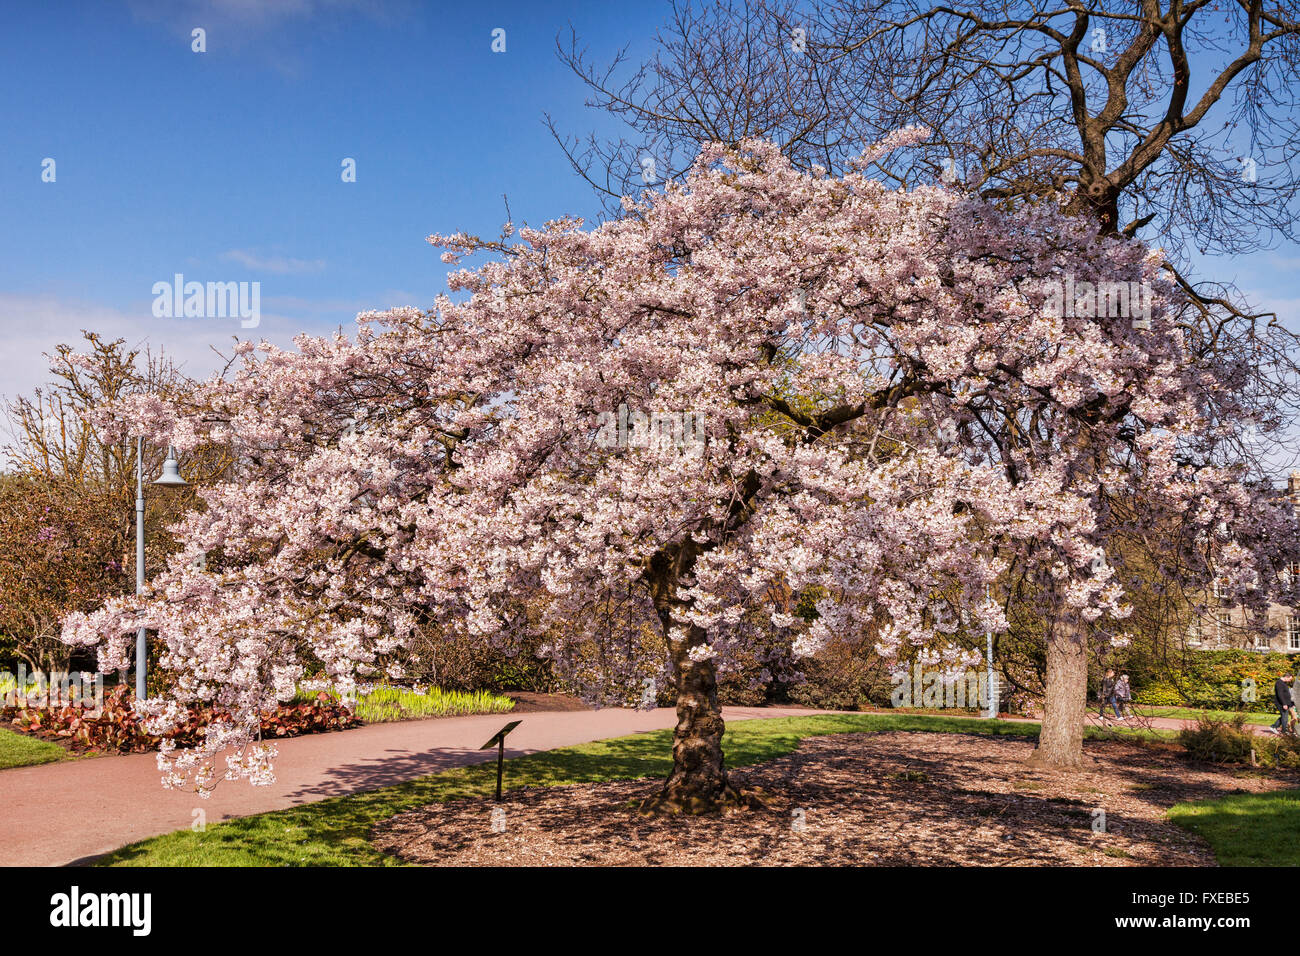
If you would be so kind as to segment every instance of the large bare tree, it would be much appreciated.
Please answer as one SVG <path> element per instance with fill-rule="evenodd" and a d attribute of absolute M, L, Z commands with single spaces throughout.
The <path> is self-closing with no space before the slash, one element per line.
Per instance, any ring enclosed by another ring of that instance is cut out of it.
<path fill-rule="evenodd" d="M 938 181 L 1010 205 L 1051 201 L 1095 221 L 1100 233 L 1142 238 L 1166 249 L 1173 278 L 1187 295 L 1183 323 L 1194 356 L 1241 369 L 1256 400 L 1255 420 L 1223 422 L 1243 435 L 1237 450 L 1262 479 L 1279 458 L 1260 455 L 1261 446 L 1276 451 L 1300 408 L 1300 341 L 1276 314 L 1254 310 L 1237 288 L 1194 272 L 1194 254 L 1236 254 L 1260 250 L 1280 238 L 1295 240 L 1298 181 L 1290 160 L 1300 137 L 1295 106 L 1300 80 L 1300 5 L 1292 0 L 1130 0 L 1126 2 L 979 0 L 937 5 L 921 0 L 834 0 L 806 5 L 788 0 L 725 0 L 710 4 L 674 3 L 651 56 L 635 64 L 624 50 L 606 62 L 592 58 L 575 33 L 557 43 L 559 55 L 587 85 L 590 106 L 623 120 L 627 132 L 620 137 L 574 136 L 547 122 L 572 163 L 614 211 L 624 196 L 682 174 L 702 141 L 738 142 L 753 135 L 775 141 L 799 167 L 841 171 L 868 144 L 903 126 L 922 124 L 934 131 L 927 143 L 882 157 L 876 171 L 899 186 Z M 1048 630 L 1044 729 L 1036 759 L 1057 766 L 1078 764 L 1089 633 L 1080 623 L 1060 618 Z M 1009 420 L 1006 441 L 1014 444 L 1018 424 Z"/>

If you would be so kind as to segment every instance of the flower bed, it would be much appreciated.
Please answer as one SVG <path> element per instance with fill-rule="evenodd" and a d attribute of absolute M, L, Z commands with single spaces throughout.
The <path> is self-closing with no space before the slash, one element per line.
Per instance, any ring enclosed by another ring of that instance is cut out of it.
<path fill-rule="evenodd" d="M 0 721 L 22 733 L 60 742 L 77 751 L 100 751 L 116 753 L 142 752 L 157 749 L 163 738 L 147 733 L 133 707 L 134 696 L 126 686 L 106 691 L 102 708 L 97 711 L 78 706 L 48 707 L 20 706 L 0 707 Z M 343 705 L 320 693 L 312 699 L 281 705 L 263 716 L 261 730 L 263 738 L 279 738 L 343 729 L 359 725 L 362 721 Z M 188 718 L 176 731 L 165 736 L 180 746 L 190 746 L 202 739 L 206 727 L 217 717 L 225 715 L 206 706 L 192 709 Z"/>

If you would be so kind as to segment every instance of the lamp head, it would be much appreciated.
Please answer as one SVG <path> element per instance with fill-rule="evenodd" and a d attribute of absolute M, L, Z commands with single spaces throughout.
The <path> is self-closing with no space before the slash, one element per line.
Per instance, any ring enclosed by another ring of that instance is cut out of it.
<path fill-rule="evenodd" d="M 164 462 L 161 476 L 152 483 L 156 485 L 169 486 L 184 486 L 188 484 L 179 474 L 177 458 L 173 447 L 169 445 L 167 456 Z"/>

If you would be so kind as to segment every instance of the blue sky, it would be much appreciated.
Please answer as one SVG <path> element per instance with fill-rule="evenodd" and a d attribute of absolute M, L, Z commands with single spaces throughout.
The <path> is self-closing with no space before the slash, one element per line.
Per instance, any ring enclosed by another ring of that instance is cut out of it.
<path fill-rule="evenodd" d="M 7 342 L 0 365 L 0 394 L 23 394 L 43 378 L 39 354 L 87 326 L 173 351 L 195 373 L 208 371 L 207 342 L 230 343 L 230 335 L 260 335 L 284 343 L 299 330 L 328 331 L 367 308 L 431 304 L 448 270 L 424 237 L 460 229 L 495 236 L 505 218 L 504 193 L 516 222 L 539 223 L 566 213 L 594 215 L 598 204 L 564 159 L 541 119 L 546 110 L 574 133 L 589 130 L 597 118 L 583 107 L 583 87 L 555 57 L 555 37 L 572 23 L 603 58 L 634 39 L 644 49 L 663 16 L 655 4 L 456 3 L 220 0 L 158 3 L 99 2 L 8 5 L 0 41 L 0 213 L 7 226 L 0 251 L 0 318 Z M 187 281 L 260 281 L 261 326 L 245 333 L 236 320 L 154 318 L 152 286 L 180 272 Z M 191 30 L 205 28 L 207 53 L 192 52 Z M 341 181 L 343 158 L 356 159 L 356 183 Z M 505 29 L 505 53 L 492 52 L 493 29 Z M 41 165 L 54 158 L 56 182 L 41 182 Z"/>
<path fill-rule="evenodd" d="M 584 88 L 555 57 L 555 36 L 573 24 L 599 63 L 627 44 L 644 54 L 667 9 L 660 3 L 440 2 L 391 0 L 99 0 L 7 5 L 0 45 L 0 216 L 7 227 L 0 241 L 0 396 L 24 395 L 47 376 L 40 354 L 86 327 L 172 352 L 191 374 L 205 374 L 216 364 L 208 344 L 229 345 L 232 335 L 263 336 L 284 345 L 297 331 L 328 332 L 365 309 L 428 304 L 445 286 L 446 267 L 424 237 L 460 229 L 495 236 L 505 216 L 502 194 L 508 194 L 514 221 L 536 224 L 566 213 L 594 216 L 599 203 L 570 167 L 541 120 L 548 110 L 568 133 L 586 133 L 601 119 L 583 107 Z M 262 324 L 245 331 L 234 318 L 155 318 L 152 287 L 178 273 L 190 281 L 260 281 Z M 1203 273 L 1238 282 L 1260 304 L 1281 310 L 1294 325 L 1300 299 L 1292 285 L 1300 250 L 1288 244 L 1271 253 L 1204 263 Z M 343 158 L 356 159 L 357 182 L 341 181 Z M 191 51 L 194 28 L 206 30 L 206 53 Z M 42 160 L 54 159 L 56 182 L 41 182 Z M 505 53 L 492 52 L 493 29 L 505 30 Z"/>

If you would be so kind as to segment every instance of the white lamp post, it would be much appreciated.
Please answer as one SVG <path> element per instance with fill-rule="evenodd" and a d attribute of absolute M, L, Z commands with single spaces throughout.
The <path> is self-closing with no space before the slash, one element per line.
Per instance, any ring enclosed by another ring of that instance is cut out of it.
<path fill-rule="evenodd" d="M 137 438 L 137 475 L 136 526 L 137 534 L 136 561 L 137 595 L 143 595 L 145 582 L 145 537 L 144 524 L 145 504 L 143 488 L 143 439 Z M 142 625 L 137 632 L 136 653 L 136 699 L 143 701 L 146 697 L 147 629 Z M 188 484 L 179 474 L 174 447 L 169 446 L 162 474 L 153 484 L 164 486 L 183 486 Z"/>
<path fill-rule="evenodd" d="M 993 636 L 991 629 L 986 632 L 987 651 L 986 655 L 988 699 L 989 709 L 985 716 L 989 719 L 996 719 L 999 711 L 997 680 L 993 662 Z M 991 599 L 991 589 L 986 585 L 986 600 Z"/>

